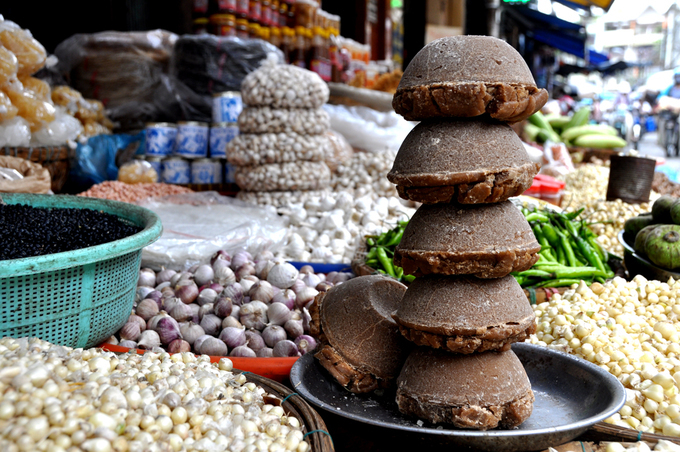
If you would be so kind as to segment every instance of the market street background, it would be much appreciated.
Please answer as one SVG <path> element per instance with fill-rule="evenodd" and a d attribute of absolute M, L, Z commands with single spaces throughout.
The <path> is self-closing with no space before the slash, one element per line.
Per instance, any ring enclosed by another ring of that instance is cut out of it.
<path fill-rule="evenodd" d="M 657 132 L 650 132 L 643 135 L 638 145 L 638 151 L 641 156 L 645 155 L 652 158 L 661 159 L 665 160 L 665 165 L 672 167 L 675 171 L 680 171 L 680 157 L 673 157 L 669 158 L 665 156 L 665 151 L 657 143 Z"/>

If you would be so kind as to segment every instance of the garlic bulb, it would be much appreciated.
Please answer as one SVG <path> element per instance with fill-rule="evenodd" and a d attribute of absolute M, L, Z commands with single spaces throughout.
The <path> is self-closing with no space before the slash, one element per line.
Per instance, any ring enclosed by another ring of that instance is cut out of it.
<path fill-rule="evenodd" d="M 191 345 L 193 345 L 195 341 L 198 337 L 203 336 L 205 333 L 201 326 L 192 322 L 188 322 L 180 327 L 180 332 L 184 340 Z"/>
<path fill-rule="evenodd" d="M 153 330 L 148 329 L 142 332 L 139 340 L 137 343 L 137 347 L 141 349 L 150 350 L 161 345 L 159 334 Z"/>
<path fill-rule="evenodd" d="M 267 281 L 259 281 L 251 287 L 248 293 L 252 301 L 253 300 L 258 300 L 263 302 L 268 303 L 273 299 L 274 293 L 271 283 Z"/>
<path fill-rule="evenodd" d="M 218 295 L 216 291 L 210 288 L 206 288 L 201 290 L 196 300 L 199 306 L 202 306 L 209 303 L 214 303 Z"/>
<path fill-rule="evenodd" d="M 199 353 L 208 355 L 213 356 L 228 356 L 228 349 L 224 342 L 214 337 L 210 336 L 205 339 L 200 345 Z"/>
<path fill-rule="evenodd" d="M 298 277 L 298 271 L 292 264 L 283 262 L 275 265 L 269 272 L 267 279 L 268 282 L 281 289 L 285 289 L 290 287 L 294 284 Z"/>
<path fill-rule="evenodd" d="M 154 300 L 150 299 L 144 299 L 138 304 L 135 310 L 135 314 L 147 321 L 151 318 L 159 313 L 159 309 L 158 305 Z"/>

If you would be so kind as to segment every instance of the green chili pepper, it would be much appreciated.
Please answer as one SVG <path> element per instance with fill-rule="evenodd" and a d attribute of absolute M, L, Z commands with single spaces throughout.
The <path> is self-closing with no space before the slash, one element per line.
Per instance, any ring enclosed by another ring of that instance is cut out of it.
<path fill-rule="evenodd" d="M 568 265 L 573 267 L 578 265 L 575 257 L 574 252 L 565 235 L 560 230 L 558 233 L 560 239 L 560 243 L 563 249 Z"/>
<path fill-rule="evenodd" d="M 366 259 L 367 261 L 372 259 L 377 258 L 377 254 L 378 248 L 376 247 L 374 247 L 370 249 L 366 255 Z"/>
<path fill-rule="evenodd" d="M 585 209 L 586 208 L 580 208 L 580 209 L 574 212 L 569 213 L 565 214 L 565 216 L 569 221 L 573 220 L 581 214 Z"/>
<path fill-rule="evenodd" d="M 541 230 L 543 234 L 551 245 L 558 246 L 559 242 L 559 238 L 553 226 L 549 223 L 546 223 L 541 226 Z"/>
<path fill-rule="evenodd" d="M 578 237 L 575 239 L 576 243 L 584 257 L 588 262 L 588 263 L 602 272 L 606 271 L 602 262 L 599 256 L 584 239 Z"/>
<path fill-rule="evenodd" d="M 517 273 L 518 276 L 529 277 L 552 278 L 556 275 L 547 271 L 535 269 L 530 269 L 528 270 L 522 271 Z"/>
<path fill-rule="evenodd" d="M 581 280 L 579 279 L 556 279 L 552 280 L 543 282 L 536 285 L 537 288 L 544 288 L 557 287 L 570 286 L 573 284 L 579 284 Z"/>
<path fill-rule="evenodd" d="M 392 230 L 388 231 L 388 232 L 381 234 L 376 243 L 383 246 L 390 241 L 393 235 L 393 231 Z"/>
<path fill-rule="evenodd" d="M 544 248 L 549 248 L 550 246 L 549 242 L 547 240 L 543 235 L 539 226 L 537 225 L 532 228 L 532 229 L 537 240 L 543 249 Z"/>
<path fill-rule="evenodd" d="M 371 247 L 375 246 L 376 243 L 374 239 L 369 237 L 370 238 L 367 238 L 366 242 L 369 247 Z"/>
<path fill-rule="evenodd" d="M 558 263 L 563 264 L 561 265 L 566 265 L 566 260 L 564 251 L 560 245 L 559 247 L 559 243 L 558 241 L 558 245 L 555 248 L 556 259 Z M 558 239 L 559 240 L 559 236 Z"/>
<path fill-rule="evenodd" d="M 539 255 L 540 255 L 544 257 L 546 261 L 552 262 L 556 262 L 557 261 L 556 259 L 549 248 L 545 248 L 540 250 Z"/>
<path fill-rule="evenodd" d="M 406 282 L 410 282 L 409 283 L 414 281 L 416 277 L 414 275 L 410 275 L 404 275 L 403 278 Z"/>
<path fill-rule="evenodd" d="M 528 278 L 523 276 L 513 275 L 513 276 L 517 282 L 521 287 L 524 287 L 525 283 L 527 282 Z"/>
<path fill-rule="evenodd" d="M 394 234 L 391 240 L 383 246 L 389 247 L 394 246 L 395 246 L 399 244 L 402 238 L 404 232 L 405 231 L 401 230 Z"/>
<path fill-rule="evenodd" d="M 392 277 L 396 277 L 392 261 L 388 258 L 384 248 L 382 247 L 377 247 L 377 256 L 386 273 Z"/>
<path fill-rule="evenodd" d="M 599 244 L 596 240 L 594 236 L 589 236 L 586 240 L 598 255 L 603 263 L 608 261 L 608 257 L 607 253 Z"/>
<path fill-rule="evenodd" d="M 395 275 L 398 280 L 402 280 L 401 279 L 403 275 L 403 268 L 401 267 L 395 267 Z"/>
<path fill-rule="evenodd" d="M 535 221 L 540 223 L 544 223 L 549 221 L 548 217 L 540 213 L 536 212 L 534 212 L 526 216 L 526 220 L 530 222 Z"/>
<path fill-rule="evenodd" d="M 546 271 L 553 271 L 554 269 L 569 268 L 571 268 L 557 262 L 542 262 L 544 263 L 540 263 L 534 264 L 533 268 Z"/>
<path fill-rule="evenodd" d="M 562 279 L 588 278 L 592 278 L 596 276 L 601 276 L 600 272 L 597 268 L 593 267 L 567 267 L 567 268 L 555 270 L 555 278 Z"/>

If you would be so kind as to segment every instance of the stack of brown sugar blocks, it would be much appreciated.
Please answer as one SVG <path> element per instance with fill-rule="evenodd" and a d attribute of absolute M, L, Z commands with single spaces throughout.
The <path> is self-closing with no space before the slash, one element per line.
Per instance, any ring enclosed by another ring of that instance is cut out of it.
<path fill-rule="evenodd" d="M 434 423 L 450 423 L 457 427 L 484 430 L 498 427 L 511 428 L 523 423 L 532 413 L 534 395 L 524 368 L 510 346 L 536 331 L 534 314 L 528 300 L 510 272 L 528 269 L 536 262 L 540 247 L 522 213 L 507 199 L 527 190 L 539 168 L 528 157 L 522 142 L 508 124 L 523 120 L 541 108 L 548 99 L 547 91 L 537 88 L 529 69 L 519 53 L 506 42 L 489 36 L 458 36 L 439 39 L 427 45 L 414 58 L 405 71 L 392 103 L 396 111 L 408 120 L 421 120 L 402 144 L 388 178 L 395 185 L 401 197 L 423 203 L 408 224 L 393 261 L 417 279 L 407 289 L 393 317 L 403 336 L 415 345 L 397 379 L 397 402 L 400 412 Z"/>

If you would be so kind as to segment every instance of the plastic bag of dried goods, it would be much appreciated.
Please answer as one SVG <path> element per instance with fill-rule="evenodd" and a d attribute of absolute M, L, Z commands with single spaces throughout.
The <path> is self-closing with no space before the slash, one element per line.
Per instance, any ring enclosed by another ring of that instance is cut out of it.
<path fill-rule="evenodd" d="M 258 39 L 244 39 L 203 34 L 199 35 L 183 35 L 175 42 L 171 74 L 198 94 L 210 96 L 215 93 L 240 90 L 241 83 L 245 76 L 259 67 L 262 61 L 270 55 L 279 62 L 283 63 L 283 54 L 279 49 L 265 41 Z"/>
<path fill-rule="evenodd" d="M 47 124 L 42 128 L 32 133 L 31 140 L 32 144 L 43 146 L 59 146 L 71 142 L 75 142 L 79 136 L 83 131 L 83 127 L 80 121 L 66 112 L 65 107 L 56 107 L 55 119 Z"/>
<path fill-rule="evenodd" d="M 159 176 L 155 169 L 149 162 L 135 159 L 127 162 L 120 166 L 118 173 L 118 179 L 119 181 L 131 184 L 142 183 L 153 183 L 158 182 Z"/>
<path fill-rule="evenodd" d="M 0 156 L 0 169 L 9 170 L 19 174 L 19 178 L 3 176 L 4 172 L 0 173 L 0 192 L 21 193 L 46 193 L 50 192 L 51 186 L 51 177 L 49 171 L 41 165 L 37 163 L 17 157 L 7 156 Z"/>
<path fill-rule="evenodd" d="M 325 104 L 323 108 L 329 113 L 331 122 L 331 129 L 343 135 L 352 147 L 375 153 L 388 149 L 397 151 L 407 135 L 416 123 L 407 121 L 394 112 L 380 112 L 364 106 L 350 106 Z"/>
<path fill-rule="evenodd" d="M 13 22 L 4 20 L 0 22 L 0 44 L 11 52 L 16 56 L 18 63 L 18 74 L 28 76 L 33 74 L 44 67 L 47 55 L 44 47 L 31 34 L 28 30 L 23 29 Z"/>
<path fill-rule="evenodd" d="M 29 146 L 31 138 L 31 132 L 29 124 L 25 119 L 19 116 L 16 116 L 8 120 L 0 122 L 0 147 L 8 146 L 13 147 Z"/>
<path fill-rule="evenodd" d="M 17 108 L 18 112 L 17 114 L 26 120 L 29 124 L 32 131 L 35 131 L 41 128 L 46 124 L 54 120 L 55 110 L 54 106 L 50 100 L 43 100 L 32 91 L 25 89 L 22 83 L 17 79 L 13 79 L 0 88 L 9 98 L 13 106 Z"/>

